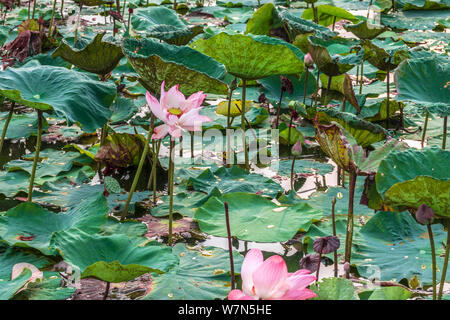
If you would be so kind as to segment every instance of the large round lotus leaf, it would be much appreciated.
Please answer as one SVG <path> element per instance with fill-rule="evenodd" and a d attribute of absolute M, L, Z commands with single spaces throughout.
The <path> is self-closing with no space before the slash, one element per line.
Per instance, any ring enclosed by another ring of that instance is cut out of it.
<path fill-rule="evenodd" d="M 25 247 L 31 247 L 41 251 L 46 255 L 55 254 L 54 250 L 49 247 L 51 238 L 54 233 L 63 230 L 68 230 L 74 227 L 79 227 L 87 232 L 94 233 L 98 231 L 102 224 L 106 223 L 106 217 L 109 211 L 107 206 L 105 197 L 100 193 L 92 196 L 84 200 L 77 206 L 65 212 L 55 213 L 42 208 L 40 205 L 28 202 L 22 203 L 6 212 L 6 214 L 0 217 L 0 239 L 10 245 Z"/>
<path fill-rule="evenodd" d="M 93 80 L 86 75 L 78 72 L 61 67 L 43 66 L 33 67 L 9 68 L 7 70 L 0 72 L 0 95 L 25 106 L 46 111 L 54 110 L 57 116 L 63 116 L 67 119 L 69 126 L 76 122 L 80 123 L 84 131 L 88 132 L 92 132 L 101 127 L 107 122 L 111 114 L 109 107 L 113 101 L 116 95 L 116 89 L 114 85 L 98 81 Z"/>
<path fill-rule="evenodd" d="M 226 84 L 232 81 L 227 75 L 225 67 L 221 64 L 213 59 L 189 47 L 183 46 L 180 47 L 168 44 L 155 39 L 143 39 L 141 40 L 126 38 L 123 43 L 123 50 L 127 58 L 133 67 L 140 76 L 142 85 L 153 94 L 159 93 L 161 89 L 161 84 L 164 80 L 167 91 L 170 87 L 180 84 L 179 90 L 185 94 L 190 94 L 200 91 L 223 94 L 227 92 L 227 88 Z"/>
<path fill-rule="evenodd" d="M 441 110 L 440 115 L 445 116 L 450 115 L 450 87 L 448 84 L 450 77 L 450 59 L 446 58 L 441 58 L 437 59 L 431 58 L 413 59 L 403 62 L 395 73 L 394 79 L 398 93 L 398 99 L 412 101 L 424 105 L 430 109 L 436 108 Z"/>
<path fill-rule="evenodd" d="M 227 237 L 227 232 L 225 218 L 224 201 L 228 202 L 229 208 L 229 215 L 231 235 L 243 240 L 261 242 L 280 242 L 289 240 L 300 230 L 307 231 L 313 221 L 320 220 L 322 213 L 305 203 L 300 203 L 292 205 L 277 205 L 268 199 L 258 195 L 240 192 L 225 194 L 222 198 L 214 197 L 210 198 L 207 202 L 197 209 L 194 218 L 198 221 L 199 227 L 203 232 L 221 237 Z"/>
<path fill-rule="evenodd" d="M 280 39 L 266 36 L 246 34 L 248 35 L 221 33 L 205 40 L 203 39 L 198 40 L 191 44 L 193 48 L 211 57 L 224 64 L 230 74 L 243 79 L 250 80 L 259 79 L 273 75 L 286 74 L 293 74 L 300 75 L 304 70 L 303 58 L 304 54 L 297 48 L 290 44 Z"/>
<path fill-rule="evenodd" d="M 381 162 L 376 177 L 376 184 L 377 190 L 384 199 L 387 205 L 403 208 L 411 208 L 416 209 L 422 204 L 426 204 L 434 210 L 435 215 L 448 218 L 450 217 L 450 151 L 441 149 L 437 147 L 428 147 L 421 150 L 411 149 L 400 152 L 394 152 Z"/>
<path fill-rule="evenodd" d="M 92 277 L 101 280 L 115 283 L 132 280 L 141 275 L 150 272 L 162 273 L 166 272 L 178 262 L 178 258 L 172 254 L 170 248 L 157 243 L 141 246 L 142 240 L 138 239 L 132 239 L 122 234 L 107 236 L 91 235 L 86 233 L 79 229 L 73 229 L 71 232 L 65 231 L 56 233 L 52 240 L 52 246 L 57 248 L 65 262 L 80 270 L 82 278 Z"/>
<path fill-rule="evenodd" d="M 298 17 L 288 10 L 285 10 L 280 13 L 281 20 L 288 25 L 290 29 L 294 36 L 301 34 L 313 33 L 315 36 L 325 40 L 335 37 L 338 33 L 332 31 L 328 28 L 317 24 L 309 20 L 301 19 L 303 18 Z"/>
<path fill-rule="evenodd" d="M 376 124 L 364 120 L 351 113 L 343 112 L 333 108 L 322 108 L 318 109 L 317 118 L 320 124 L 329 124 L 333 121 L 339 123 L 344 129 L 348 131 L 360 146 L 365 147 L 377 142 L 384 140 L 388 136 L 388 132 L 382 127 Z"/>
<path fill-rule="evenodd" d="M 319 24 L 323 26 L 327 27 L 331 25 L 335 22 L 342 20 L 348 20 L 352 22 L 357 22 L 360 20 L 354 16 L 354 15 L 343 9 L 335 6 L 329 5 L 320 5 L 316 7 L 318 20 Z M 312 8 L 308 8 L 302 13 L 302 18 L 310 20 L 314 20 L 314 14 Z"/>
<path fill-rule="evenodd" d="M 153 276 L 151 292 L 142 299 L 147 300 L 203 300 L 222 299 L 226 297 L 230 290 L 230 264 L 228 251 L 215 247 L 206 247 L 199 250 L 190 250 L 183 244 L 176 244 L 172 250 L 173 254 L 179 257 L 179 263 L 167 273 Z M 243 258 L 237 251 L 233 251 L 233 256 L 235 272 L 239 273 L 242 264 Z"/>
<path fill-rule="evenodd" d="M 418 10 L 416 11 L 406 11 L 390 12 L 390 15 L 385 14 L 381 15 L 381 23 L 397 31 L 410 30 L 420 30 L 421 32 L 414 31 L 414 35 L 416 35 L 412 41 L 422 41 L 416 37 L 421 37 L 417 34 L 422 34 L 422 31 L 427 30 L 431 30 L 435 28 L 439 20 L 448 18 L 448 10 Z M 437 34 L 446 34 L 443 32 L 437 32 Z"/>
<path fill-rule="evenodd" d="M 398 43 L 392 42 L 394 43 L 389 42 L 383 47 L 379 46 L 373 42 L 369 40 L 361 40 L 364 47 L 364 60 L 366 60 L 374 66 L 379 69 L 385 71 L 391 71 L 395 69 L 400 63 L 410 57 L 408 52 L 409 48 L 401 41 Z"/>
<path fill-rule="evenodd" d="M 168 8 L 164 7 L 149 7 L 145 8 L 140 8 L 134 12 L 131 18 L 131 24 L 134 30 L 145 32 L 147 36 L 166 41 L 167 43 L 179 45 L 184 45 L 197 35 L 203 32 L 203 27 L 198 25 L 197 26 L 188 24 L 178 17 L 176 13 Z"/>
<path fill-rule="evenodd" d="M 379 35 L 387 30 L 388 29 L 384 26 L 368 24 L 366 19 L 356 24 L 347 24 L 343 25 L 344 29 L 351 32 L 360 39 L 373 39 L 377 37 Z"/>
<path fill-rule="evenodd" d="M 222 167 L 213 172 L 209 169 L 207 169 L 194 178 L 188 178 L 187 185 L 195 190 L 210 193 L 213 189 L 217 187 L 221 193 L 242 192 L 257 193 L 274 198 L 283 190 L 281 186 L 271 179 L 259 174 L 250 173 L 237 166 L 233 166 L 230 168 Z"/>
<path fill-rule="evenodd" d="M 404 278 L 409 279 L 416 275 L 422 284 L 429 285 L 432 281 L 432 264 L 430 243 L 426 226 L 419 225 L 409 212 L 396 213 L 390 212 L 379 212 L 360 229 L 361 237 L 352 253 L 352 263 L 356 264 L 358 272 L 363 278 L 375 278 L 382 281 L 399 281 Z M 442 244 L 445 243 L 446 235 L 441 225 L 435 223 L 432 227 L 436 249 L 437 266 L 442 266 L 444 249 Z M 441 269 L 437 268 L 437 278 L 441 279 Z M 450 280 L 450 276 L 447 272 L 447 281 Z"/>
<path fill-rule="evenodd" d="M 121 48 L 112 42 L 106 41 L 101 41 L 105 34 L 106 33 L 98 33 L 92 41 L 81 49 L 72 48 L 63 38 L 61 45 L 56 49 L 52 55 L 53 58 L 59 57 L 83 70 L 101 75 L 105 75 L 111 72 L 119 62 L 123 56 Z"/>
<path fill-rule="evenodd" d="M 231 101 L 230 110 L 230 117 L 234 117 L 238 116 L 242 114 L 242 101 L 240 100 L 233 100 Z M 228 112 L 228 100 L 224 100 L 226 101 L 221 101 L 218 105 L 216 109 L 216 114 L 227 116 Z M 245 108 L 244 113 L 246 113 L 251 110 L 254 104 L 252 100 L 247 100 L 245 103 Z"/>
<path fill-rule="evenodd" d="M 13 114 L 7 129 L 5 139 L 16 139 L 27 138 L 31 135 L 37 135 L 37 126 L 38 121 L 36 113 L 25 113 L 21 114 Z M 2 112 L 0 115 L 0 132 L 2 132 L 8 116 L 9 112 Z M 43 130 L 46 130 L 48 128 L 48 124 L 46 120 L 43 123 Z"/>

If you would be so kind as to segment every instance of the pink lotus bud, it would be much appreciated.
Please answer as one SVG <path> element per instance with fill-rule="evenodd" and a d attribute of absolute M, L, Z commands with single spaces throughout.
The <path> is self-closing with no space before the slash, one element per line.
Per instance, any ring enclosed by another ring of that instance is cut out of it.
<path fill-rule="evenodd" d="M 418 222 L 424 225 L 429 224 L 434 218 L 434 213 L 433 209 L 428 206 L 424 204 L 422 204 L 418 209 L 416 212 L 416 218 Z"/>
<path fill-rule="evenodd" d="M 314 62 L 310 54 L 311 53 L 307 53 L 304 57 L 304 62 L 305 66 L 309 69 L 309 68 L 313 68 L 314 66 Z"/>
<path fill-rule="evenodd" d="M 301 155 L 302 151 L 302 145 L 301 141 L 297 141 L 293 146 L 291 151 L 292 155 L 296 156 L 297 157 Z"/>

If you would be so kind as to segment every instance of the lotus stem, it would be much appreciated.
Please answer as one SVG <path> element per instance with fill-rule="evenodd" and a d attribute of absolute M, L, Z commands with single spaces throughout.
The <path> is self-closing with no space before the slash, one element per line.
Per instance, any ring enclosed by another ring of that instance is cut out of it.
<path fill-rule="evenodd" d="M 319 81 L 320 71 L 318 68 L 317 73 L 316 84 L 316 88 L 314 102 L 314 106 L 318 105 L 317 104 L 317 100 L 319 87 Z M 311 100 L 311 108 L 313 104 Z"/>
<path fill-rule="evenodd" d="M 181 136 L 180 135 L 179 142 L 180 146 L 179 155 L 181 157 L 183 157 L 183 144 L 182 146 L 183 141 L 183 137 Z"/>
<path fill-rule="evenodd" d="M 341 175 L 342 187 L 346 188 L 345 187 L 345 180 L 346 174 L 345 170 L 342 169 L 342 177 Z"/>
<path fill-rule="evenodd" d="M 436 261 L 436 254 L 434 240 L 433 234 L 430 223 L 427 224 L 427 229 L 430 241 L 431 252 L 432 258 L 432 266 L 433 290 L 433 300 L 436 300 L 436 266 L 437 268 Z"/>
<path fill-rule="evenodd" d="M 116 10 L 119 15 L 120 15 L 120 0 L 116 0 Z"/>
<path fill-rule="evenodd" d="M 313 17 L 314 23 L 318 24 L 318 22 L 317 9 L 315 8 L 314 3 L 311 3 L 312 8 L 313 12 Z"/>
<path fill-rule="evenodd" d="M 155 118 L 154 114 L 152 114 L 150 127 L 147 136 L 145 143 L 143 152 L 141 156 L 137 171 L 134 177 L 131 188 L 129 192 L 128 197 L 121 215 L 121 220 L 125 220 L 131 200 L 141 174 L 142 169 L 146 159 L 152 134 L 153 134 L 154 128 L 154 124 Z"/>
<path fill-rule="evenodd" d="M 32 18 L 33 20 L 35 16 L 35 12 L 37 0 L 34 0 L 33 3 L 33 4 Z"/>
<path fill-rule="evenodd" d="M 126 0 L 124 0 L 124 2 L 122 10 L 122 17 L 124 17 L 125 13 L 126 4 Z"/>
<path fill-rule="evenodd" d="M 1 154 L 4 142 L 6 135 L 7 130 L 12 117 L 15 105 L 15 102 L 12 102 L 11 108 L 5 123 L 3 129 L 0 141 L 0 152 Z"/>
<path fill-rule="evenodd" d="M 28 3 L 28 19 L 30 19 L 31 7 L 31 0 L 29 0 Z"/>
<path fill-rule="evenodd" d="M 388 131 L 389 127 L 389 121 L 390 111 L 389 113 L 390 107 L 390 71 L 388 67 L 387 74 L 387 83 L 386 87 L 387 95 L 386 114 L 387 112 L 386 119 L 386 128 Z M 390 63 L 391 59 L 389 58 L 388 64 Z"/>
<path fill-rule="evenodd" d="M 323 243 L 320 249 L 319 256 L 318 265 L 317 263 L 316 279 L 316 284 L 319 280 L 319 274 L 321 262 L 322 257 L 323 245 Z"/>
<path fill-rule="evenodd" d="M 362 61 L 361 64 L 361 68 L 360 81 L 360 85 L 359 94 L 362 94 L 363 80 L 363 71 L 364 61 Z"/>
<path fill-rule="evenodd" d="M 233 91 L 231 87 L 228 88 L 229 93 L 228 98 L 228 104 L 227 123 L 227 131 L 226 129 L 227 144 L 226 163 L 228 167 L 230 167 L 231 159 L 231 143 L 230 138 L 231 140 L 230 133 L 231 125 L 231 121 L 230 117 L 231 107 L 232 91 Z M 245 111 L 245 106 L 244 109 Z"/>
<path fill-rule="evenodd" d="M 303 103 L 305 106 L 306 98 L 306 94 L 307 88 L 308 76 L 309 72 L 310 71 L 306 70 L 305 79 L 304 90 Z"/>
<path fill-rule="evenodd" d="M 156 142 L 153 139 L 152 144 L 152 150 L 153 156 L 152 169 L 147 186 L 148 191 L 149 190 L 153 182 L 153 203 L 156 203 L 156 167 L 158 160 L 159 152 L 161 144 L 161 139 Z M 156 147 L 155 146 L 156 143 Z"/>
<path fill-rule="evenodd" d="M 57 0 L 54 0 L 53 2 L 52 13 L 50 21 L 49 29 L 48 33 L 48 37 L 50 38 L 52 33 L 52 30 L 54 22 L 54 16 L 56 8 L 56 4 Z"/>
<path fill-rule="evenodd" d="M 336 184 L 339 185 L 341 184 L 341 169 L 338 165 L 337 168 L 337 180 Z"/>
<path fill-rule="evenodd" d="M 246 170 L 250 170 L 249 163 L 249 158 L 247 148 L 245 130 L 245 112 L 246 90 L 246 80 L 242 78 L 243 83 L 242 88 L 242 106 L 243 106 L 241 114 L 241 119 L 242 139 L 244 151 L 245 163 L 245 168 Z"/>
<path fill-rule="evenodd" d="M 37 110 L 38 120 L 38 133 L 37 137 L 35 153 L 32 170 L 30 178 L 30 185 L 29 183 L 27 202 L 32 202 L 32 196 L 35 177 L 36 170 L 38 161 L 39 161 L 39 155 L 41 146 L 42 126 L 42 117 L 43 111 L 41 110 Z"/>
<path fill-rule="evenodd" d="M 294 168 L 296 157 L 294 156 L 291 167 L 291 171 L 290 180 L 291 190 L 295 191 L 294 186 Z"/>
<path fill-rule="evenodd" d="M 83 5 L 81 2 L 80 7 L 79 14 L 78 14 L 76 26 L 74 40 L 74 45 L 76 45 L 77 39 L 78 31 L 81 15 Z"/>
<path fill-rule="evenodd" d="M 443 126 L 443 134 L 442 149 L 446 150 L 446 144 L 447 128 L 447 116 L 444 117 Z M 1 152 L 1 148 L 0 150 Z"/>
<path fill-rule="evenodd" d="M 444 262 L 439 288 L 438 299 L 441 300 L 442 298 L 444 285 L 446 277 L 447 269 L 449 260 L 450 242 L 450 219 L 447 219 L 447 238 L 445 254 L 444 258 Z"/>
<path fill-rule="evenodd" d="M 175 0 L 174 1 L 173 6 L 173 10 L 176 10 L 177 5 L 177 1 Z"/>
<path fill-rule="evenodd" d="M 358 84 L 359 74 L 359 65 L 357 66 L 356 75 L 356 86 Z"/>
<path fill-rule="evenodd" d="M 173 195 L 174 173 L 174 160 L 173 158 L 175 141 L 171 139 L 170 146 L 169 167 L 169 179 L 168 183 L 169 199 L 169 227 L 168 244 L 171 246 L 173 243 L 173 234 L 172 236 L 173 230 Z"/>
<path fill-rule="evenodd" d="M 293 114 L 295 110 L 296 109 L 292 110 L 294 111 L 291 111 L 290 121 L 288 129 L 288 146 L 290 146 L 291 136 L 291 129 L 293 121 Z M 292 150 L 290 148 L 289 151 L 291 155 Z M 294 105 L 294 108 L 296 107 Z"/>
<path fill-rule="evenodd" d="M 108 296 L 110 287 L 110 282 L 106 282 L 106 286 L 105 291 L 103 296 L 103 300 L 106 300 Z"/>
<path fill-rule="evenodd" d="M 345 257 L 345 262 L 350 262 L 351 257 L 352 241 L 354 224 L 353 213 L 354 197 L 356 181 L 357 176 L 355 171 L 349 171 L 349 201 L 348 208 L 347 229 L 346 234 Z"/>
<path fill-rule="evenodd" d="M 225 214 L 227 231 L 228 245 L 230 263 L 231 277 L 231 289 L 234 290 L 235 288 L 235 280 L 234 263 L 233 259 L 231 235 L 229 217 L 229 211 L 228 202 L 224 202 Z"/>
<path fill-rule="evenodd" d="M 392 2 L 392 6 L 393 12 L 394 12 L 398 11 L 396 9 L 396 5 L 395 0 L 391 0 Z"/>
<path fill-rule="evenodd" d="M 333 236 L 336 236 L 336 229 L 335 210 L 336 198 L 335 196 L 332 200 L 331 215 L 332 213 L 332 222 Z M 338 277 L 338 257 L 337 250 L 335 250 L 334 253 L 334 277 Z"/>
<path fill-rule="evenodd" d="M 130 12 L 128 16 L 127 26 L 128 34 L 130 33 L 130 24 L 132 13 Z M 125 6 L 124 9 L 125 11 Z"/>
<path fill-rule="evenodd" d="M 373 1 L 374 0 L 370 0 L 370 2 L 368 7 L 367 16 L 367 20 L 369 17 L 370 9 L 372 5 Z"/>
<path fill-rule="evenodd" d="M 334 16 L 333 21 L 332 27 L 332 31 L 334 31 L 335 30 L 336 16 Z"/>
<path fill-rule="evenodd" d="M 276 120 L 275 124 L 275 128 L 278 128 L 279 122 L 280 113 L 282 100 L 283 94 L 283 89 L 281 89 L 280 97 L 278 105 Z M 289 145 L 289 142 L 288 143 Z"/>
<path fill-rule="evenodd" d="M 107 21 L 106 23 L 107 18 L 106 5 L 103 5 L 104 13 L 104 24 L 106 27 Z"/>
<path fill-rule="evenodd" d="M 61 0 L 61 10 L 60 8 L 61 18 L 65 17 L 63 15 L 64 4 L 64 0 Z"/>
<path fill-rule="evenodd" d="M 422 132 L 421 146 L 423 149 L 424 145 L 425 139 L 428 123 L 429 115 L 428 109 L 426 112 L 424 123 L 423 134 Z"/>
<path fill-rule="evenodd" d="M 190 130 L 190 147 L 191 155 L 191 159 L 194 159 L 194 132 L 191 132 Z"/>
<path fill-rule="evenodd" d="M 332 81 L 332 76 L 329 76 L 328 80 L 327 89 L 326 96 L 328 100 L 328 97 Z"/>

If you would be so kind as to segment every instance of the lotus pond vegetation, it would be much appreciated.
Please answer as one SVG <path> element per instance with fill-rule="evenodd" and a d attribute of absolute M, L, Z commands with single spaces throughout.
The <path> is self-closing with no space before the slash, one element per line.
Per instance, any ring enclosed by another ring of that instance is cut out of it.
<path fill-rule="evenodd" d="M 446 148 L 450 107 L 450 6 L 447 0 L 110 0 L 0 0 L 0 300 L 450 300 L 449 250 L 450 246 L 450 151 Z"/>

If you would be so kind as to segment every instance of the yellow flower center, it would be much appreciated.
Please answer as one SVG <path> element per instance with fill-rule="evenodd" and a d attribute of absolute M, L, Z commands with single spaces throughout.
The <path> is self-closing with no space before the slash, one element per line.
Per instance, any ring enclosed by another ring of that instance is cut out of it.
<path fill-rule="evenodd" d="M 182 111 L 180 109 L 176 108 L 172 108 L 168 109 L 169 113 L 177 116 L 181 115 Z"/>

